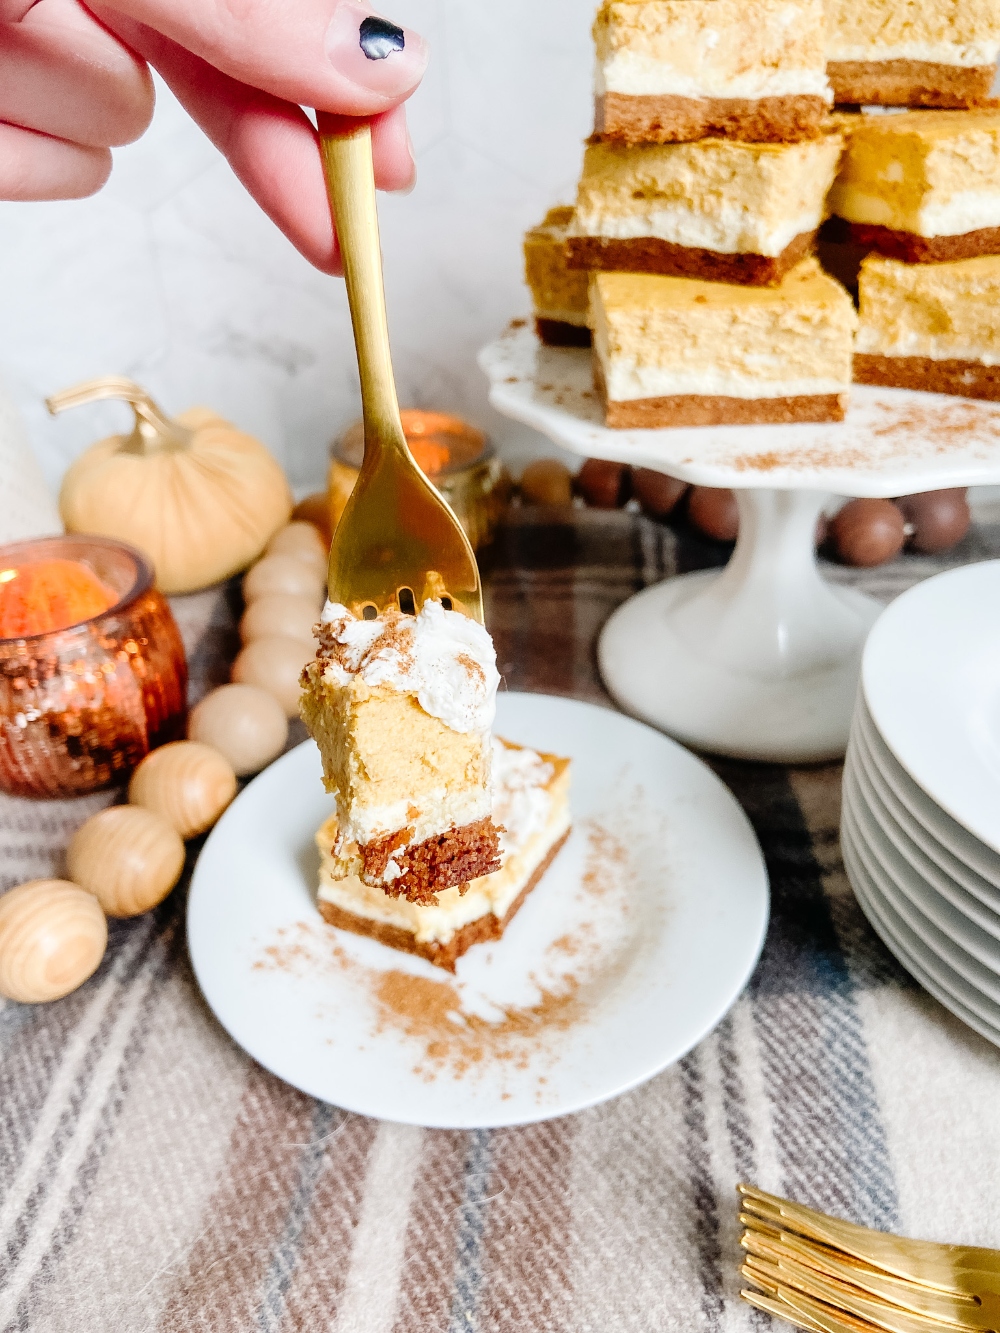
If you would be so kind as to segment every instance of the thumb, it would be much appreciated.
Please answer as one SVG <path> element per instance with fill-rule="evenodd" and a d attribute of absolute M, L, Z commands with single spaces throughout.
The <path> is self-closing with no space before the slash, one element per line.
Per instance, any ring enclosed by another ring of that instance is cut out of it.
<path fill-rule="evenodd" d="M 419 34 L 391 23 L 359 0 L 298 0 L 280 5 L 271 0 L 106 0 L 92 0 L 89 7 L 114 31 L 117 17 L 144 24 L 235 80 L 292 103 L 359 118 L 382 114 L 407 98 L 419 84 L 427 62 L 427 45 Z"/>

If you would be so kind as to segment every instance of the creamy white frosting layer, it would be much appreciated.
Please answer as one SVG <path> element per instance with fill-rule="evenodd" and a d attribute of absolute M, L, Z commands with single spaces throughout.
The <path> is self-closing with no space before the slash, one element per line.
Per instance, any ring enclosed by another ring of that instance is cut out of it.
<path fill-rule="evenodd" d="M 733 397 L 752 400 L 774 398 L 837 394 L 848 391 L 850 386 L 841 380 L 830 378 L 773 379 L 727 374 L 713 367 L 706 367 L 701 370 L 680 370 L 638 365 L 634 362 L 602 357 L 602 367 L 609 400 L 617 402 L 684 395 L 699 395 Z M 781 367 L 766 366 L 767 371 Z"/>
<path fill-rule="evenodd" d="M 986 37 L 976 41 L 963 43 L 912 42 L 881 45 L 875 42 L 849 43 L 837 38 L 828 39 L 827 55 L 830 62 L 883 62 L 902 60 L 940 64 L 968 68 L 988 66 L 996 63 L 1000 52 L 1000 38 Z"/>
<path fill-rule="evenodd" d="M 1000 226 L 1000 191 L 962 191 L 942 200 L 935 200 L 932 195 L 908 221 L 905 229 L 926 238 L 957 235 L 980 229 Z M 897 209 L 884 198 L 864 193 L 853 185 L 835 185 L 830 194 L 830 205 L 836 215 L 850 222 L 896 228 L 900 226 Z"/>
<path fill-rule="evenodd" d="M 494 719 L 496 691 L 500 682 L 493 643 L 485 628 L 460 612 L 445 610 L 438 600 L 425 601 L 418 615 L 395 618 L 390 629 L 382 617 L 369 621 L 356 618 L 346 607 L 327 602 L 322 617 L 340 651 L 324 660 L 324 669 L 342 686 L 355 674 L 370 687 L 384 686 L 416 695 L 422 709 L 456 731 L 487 733 Z"/>
<path fill-rule="evenodd" d="M 412 802 L 407 798 L 385 805 L 365 805 L 356 801 L 345 815 L 336 849 L 338 854 L 351 842 L 366 844 L 395 830 L 413 828 L 411 843 L 416 844 L 450 829 L 476 822 L 488 816 L 492 807 L 492 791 L 488 782 L 485 787 L 478 787 L 457 791 L 443 787 L 439 790 L 420 795 L 419 815 L 414 816 Z M 398 867 L 383 877 L 389 879 L 396 877 L 401 872 Z"/>
<path fill-rule="evenodd" d="M 695 201 L 622 213 L 595 209 L 578 211 L 571 234 L 600 236 L 612 239 L 630 239 L 653 237 L 675 244 L 725 253 L 754 253 L 776 258 L 798 235 L 818 229 L 826 213 L 821 199 L 816 207 L 770 226 L 759 216 L 736 205 L 725 207 L 710 215 L 699 211 Z"/>
<path fill-rule="evenodd" d="M 623 49 L 596 65 L 594 87 L 597 97 L 609 92 L 635 96 L 672 95 L 693 98 L 752 98 L 813 95 L 832 103 L 832 93 L 823 68 L 792 69 L 760 67 L 737 72 L 712 63 L 710 58 L 679 66 L 635 50 Z M 709 40 L 719 34 L 705 31 L 706 57 L 710 52 Z"/>

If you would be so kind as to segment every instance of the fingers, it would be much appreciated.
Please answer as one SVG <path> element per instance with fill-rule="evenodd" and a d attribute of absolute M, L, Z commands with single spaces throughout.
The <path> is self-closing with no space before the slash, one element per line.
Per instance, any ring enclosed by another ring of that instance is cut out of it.
<path fill-rule="evenodd" d="M 356 0 L 181 0 L 92 0 L 92 9 L 117 32 L 119 19 L 131 19 L 159 32 L 239 82 L 264 90 L 284 101 L 348 115 L 369 117 L 389 110 L 412 93 L 423 75 L 428 49 L 419 34 L 387 22 Z"/>
<path fill-rule="evenodd" d="M 89 196 L 101 188 L 110 174 L 112 162 L 108 149 L 84 146 L 17 127 L 0 123 L 0 199 L 16 201 L 69 199 Z"/>
<path fill-rule="evenodd" d="M 0 120 L 92 147 L 104 148 L 131 142 L 145 130 L 152 116 L 154 97 L 148 68 L 74 0 L 40 0 L 29 9 L 21 21 L 0 24 Z"/>
<path fill-rule="evenodd" d="M 326 273 L 341 272 L 315 129 L 300 108 L 228 77 L 149 28 L 116 18 L 120 35 L 158 70 L 186 109 L 228 159 L 237 176 L 272 220 L 310 262 Z M 372 122 L 377 184 L 384 189 L 405 189 L 412 181 L 414 170 L 402 107 Z"/>

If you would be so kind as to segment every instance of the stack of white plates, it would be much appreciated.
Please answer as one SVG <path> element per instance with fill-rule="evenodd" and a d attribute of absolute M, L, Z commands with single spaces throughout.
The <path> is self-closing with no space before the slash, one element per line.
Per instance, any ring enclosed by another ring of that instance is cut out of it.
<path fill-rule="evenodd" d="M 861 686 L 845 768 L 841 835 L 845 865 L 861 907 L 878 934 L 907 970 L 950 1010 L 991 1041 L 1000 1046 L 1000 561 L 957 568 L 917 586 L 896 600 L 875 625 L 865 649 Z"/>

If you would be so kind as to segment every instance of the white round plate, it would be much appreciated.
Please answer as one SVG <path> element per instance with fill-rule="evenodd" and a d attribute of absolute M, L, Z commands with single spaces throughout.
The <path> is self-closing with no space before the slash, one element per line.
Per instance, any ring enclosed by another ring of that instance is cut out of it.
<path fill-rule="evenodd" d="M 957 992 L 967 993 L 967 984 L 923 947 L 920 941 L 877 892 L 865 872 L 855 851 L 850 834 L 846 828 L 842 830 L 842 846 L 845 864 L 858 902 L 872 927 L 889 950 L 922 986 L 942 1004 L 970 1027 L 995 1045 L 1000 1046 L 1000 1020 L 992 1022 L 979 1011 L 980 1000 L 975 1007 L 967 1004 Z"/>
<path fill-rule="evenodd" d="M 744 988 L 762 947 L 768 916 L 767 872 L 751 826 L 735 799 L 709 768 L 673 741 L 619 713 L 564 698 L 511 693 L 498 697 L 497 735 L 572 759 L 572 835 L 499 942 L 474 947 L 459 961 L 455 978 L 425 961 L 324 925 L 314 904 L 318 864 L 312 837 L 332 807 L 321 786 L 319 753 L 309 741 L 277 761 L 246 788 L 216 825 L 198 860 L 189 894 L 188 931 L 193 968 L 210 1007 L 238 1044 L 273 1073 L 309 1094 L 363 1114 L 431 1127 L 470 1128 L 525 1123 L 567 1114 L 625 1092 L 680 1058 L 714 1027 Z"/>
<path fill-rule="evenodd" d="M 1000 1003 L 1000 940 L 978 925 L 956 903 L 946 877 L 939 878 L 944 890 L 918 870 L 900 849 L 900 840 L 879 820 L 874 803 L 864 788 L 864 778 L 854 770 L 845 771 L 845 794 L 850 788 L 849 798 L 856 826 L 882 870 L 914 906 L 949 939 L 996 976 L 997 998 Z"/>
<path fill-rule="evenodd" d="M 886 905 L 914 936 L 919 938 L 927 953 L 948 967 L 969 991 L 962 997 L 1000 1027 L 1000 978 L 979 963 L 944 933 L 900 887 L 879 860 L 877 853 L 866 839 L 864 831 L 849 800 L 844 808 L 843 823 L 881 903 Z"/>
<path fill-rule="evenodd" d="M 862 664 L 863 689 L 869 713 L 883 740 L 909 775 L 939 806 L 994 851 L 1000 851 L 1000 617 L 1000 560 L 960 567 L 919 584 L 891 603 L 868 637 Z"/>
<path fill-rule="evenodd" d="M 584 456 L 634 463 L 660 470 L 694 484 L 715 487 L 816 490 L 851 496 L 894 496 L 932 489 L 1000 482 L 1000 404 L 913 391 L 854 385 L 844 422 L 633 430 L 608 429 L 593 385 L 592 355 L 588 350 L 542 347 L 530 327 L 513 328 L 480 352 L 479 363 L 491 382 L 490 401 L 497 410 L 538 430 L 556 442 Z"/>
<path fill-rule="evenodd" d="M 926 831 L 927 835 L 951 853 L 957 860 L 966 865 L 994 891 L 989 900 L 993 902 L 1000 891 L 1000 855 L 977 838 L 948 814 L 907 774 L 881 737 L 860 696 L 857 707 L 858 726 L 869 753 L 885 784 Z"/>
<path fill-rule="evenodd" d="M 912 819 L 886 789 L 881 787 L 872 771 L 865 766 L 862 744 L 854 737 L 845 770 L 858 785 L 860 800 L 892 846 L 893 852 L 906 862 L 910 870 L 995 940 L 1000 962 L 1000 912 L 996 911 L 997 895 L 995 889 L 991 897 L 984 894 L 981 881 L 970 870 L 951 858 L 951 862 L 959 871 L 958 876 L 951 873 L 945 863 L 949 853 L 937 846 L 934 856 L 929 854 L 914 833 L 921 832 Z M 965 886 L 970 883 L 976 886 L 972 892 Z"/>

